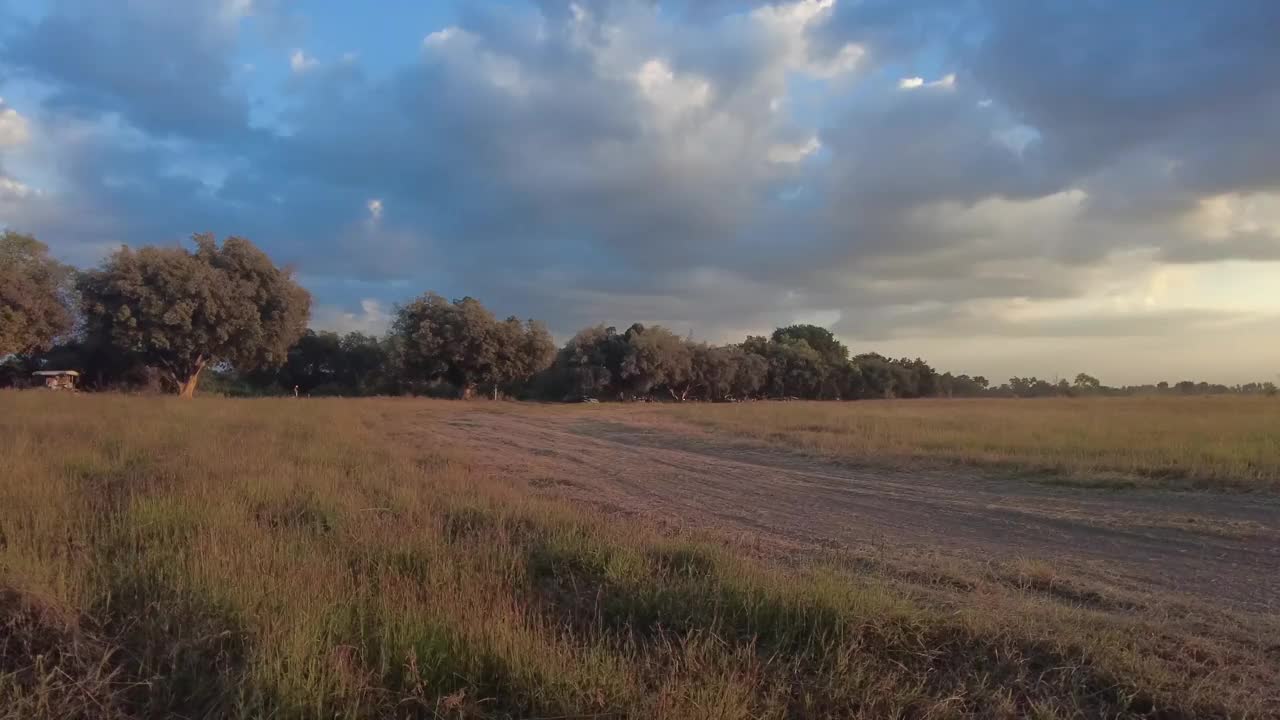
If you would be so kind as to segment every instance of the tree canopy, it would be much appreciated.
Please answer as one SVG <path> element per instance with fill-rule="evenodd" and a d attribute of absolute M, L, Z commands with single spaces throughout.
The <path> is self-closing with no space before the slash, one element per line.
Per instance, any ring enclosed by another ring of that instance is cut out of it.
<path fill-rule="evenodd" d="M 542 324 L 531 320 L 524 323 L 513 317 L 501 322 L 477 300 L 467 297 L 451 302 L 436 293 L 430 292 L 397 309 L 391 332 L 398 345 L 407 379 L 420 384 L 444 381 L 459 389 L 465 398 L 483 386 L 497 395 L 503 385 L 527 379 L 548 365 L 555 351 L 550 335 Z"/>
<path fill-rule="evenodd" d="M 50 257 L 47 246 L 30 236 L 6 230 L 0 237 L 0 358 L 9 355 L 23 355 L 50 349 L 57 339 L 68 334 L 73 329 L 74 317 L 70 306 L 74 270 Z"/>
<path fill-rule="evenodd" d="M 277 267 L 265 253 L 243 238 L 230 237 L 219 246 L 212 234 L 194 235 L 195 252 L 180 248 L 146 247 L 136 250 L 123 246 L 95 269 L 82 274 L 79 284 L 88 334 L 101 337 L 121 352 L 133 354 L 157 370 L 182 397 L 194 396 L 201 371 L 214 363 L 246 372 L 283 363 L 289 350 L 306 330 L 311 301 L 309 293 L 294 282 L 291 271 Z"/>

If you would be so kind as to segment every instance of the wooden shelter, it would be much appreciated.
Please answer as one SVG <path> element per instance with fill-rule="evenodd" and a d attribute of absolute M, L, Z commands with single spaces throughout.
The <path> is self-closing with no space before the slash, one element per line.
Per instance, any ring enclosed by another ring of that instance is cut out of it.
<path fill-rule="evenodd" d="M 76 388 L 76 383 L 80 374 L 78 371 L 70 370 L 45 370 L 33 372 L 33 376 L 42 380 L 45 388 L 52 390 L 69 390 L 74 391 Z"/>

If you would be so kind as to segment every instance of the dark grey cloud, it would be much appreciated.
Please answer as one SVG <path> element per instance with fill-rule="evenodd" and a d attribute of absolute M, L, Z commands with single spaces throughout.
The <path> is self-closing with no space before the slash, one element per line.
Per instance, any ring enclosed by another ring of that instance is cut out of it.
<path fill-rule="evenodd" d="M 1103 166 L 1125 149 L 1146 145 L 1179 144 L 1188 132 L 1204 132 L 1207 118 L 1215 125 L 1251 115 L 1280 94 L 1275 72 L 1280 65 L 1280 51 L 1274 41 L 1274 29 L 1280 26 L 1280 4 L 1260 0 L 1207 5 L 1193 0 L 1144 0 L 1120 3 L 1026 2 L 1000 0 L 987 4 L 989 30 L 971 55 L 973 78 L 997 100 L 1013 109 L 1042 133 L 1045 153 L 1079 173 Z M 1255 143 L 1269 138 L 1252 133 L 1249 139 Z"/>
<path fill-rule="evenodd" d="M 225 138 L 244 130 L 248 117 L 248 102 L 243 90 L 233 84 L 232 56 L 237 24 L 229 3 L 141 0 L 123 8 L 115 3 L 69 0 L 52 3 L 47 15 L 32 23 L 14 19 L 9 25 L 1 56 L 10 74 L 30 77 L 47 84 L 54 91 L 46 103 L 49 110 L 95 118 L 105 113 L 119 113 L 139 129 L 162 136 Z"/>

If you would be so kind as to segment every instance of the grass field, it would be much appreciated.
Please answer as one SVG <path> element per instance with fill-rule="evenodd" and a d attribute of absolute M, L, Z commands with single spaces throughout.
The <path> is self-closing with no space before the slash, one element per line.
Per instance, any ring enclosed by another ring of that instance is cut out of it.
<path fill-rule="evenodd" d="M 1266 717 L 1280 707 L 1280 625 L 1275 618 L 1083 588 L 1035 559 L 984 568 L 890 567 L 836 559 L 783 567 L 744 555 L 714 536 L 669 532 L 528 492 L 527 484 L 485 474 L 453 448 L 412 442 L 465 404 L 411 400 L 251 401 L 69 396 L 31 392 L 0 394 L 0 718 L 362 718 L 407 717 L 633 718 Z M 954 443 L 976 452 L 975 428 L 942 422 L 930 402 L 911 408 L 865 404 L 826 408 L 806 425 L 801 405 L 675 409 L 684 418 L 725 427 L 774 422 L 750 432 L 800 437 L 817 449 L 857 454 L 890 447 L 906 454 L 913 436 L 925 451 L 959 459 Z M 1017 418 L 1001 422 L 988 404 L 957 404 L 992 431 L 1005 426 L 1022 433 L 990 453 L 1027 453 L 1027 438 L 1090 415 L 1091 409 L 1009 402 Z M 1274 444 L 1252 439 L 1232 452 L 1207 456 L 1195 470 L 1255 467 L 1253 477 L 1275 479 Z M 877 428 L 871 441 L 820 443 L 830 427 Z M 1275 423 L 1272 407 L 1242 403 L 1233 407 Z M 1101 458 L 1137 457 L 1109 438 Z M 935 431 L 913 430 L 913 413 L 932 414 Z M 1171 438 L 1162 452 L 1201 458 Z M 1036 424 L 1034 407 L 1056 417 Z"/>
<path fill-rule="evenodd" d="M 926 400 L 842 403 L 793 402 L 789 403 L 691 404 L 663 409 L 663 417 L 686 420 L 708 429 L 862 462 L 901 464 L 928 462 L 957 463 L 1051 475 L 1058 481 L 1114 487 L 1144 485 L 1259 491 L 1280 490 L 1280 399 L 1261 397 L 1118 398 L 1011 400 Z"/>

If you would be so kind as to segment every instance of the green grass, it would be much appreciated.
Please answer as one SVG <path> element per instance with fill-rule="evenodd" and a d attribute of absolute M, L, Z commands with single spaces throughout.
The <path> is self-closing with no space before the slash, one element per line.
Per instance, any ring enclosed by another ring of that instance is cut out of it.
<path fill-rule="evenodd" d="M 1267 714 L 1280 704 L 1280 629 L 1271 617 L 1165 604 L 1155 597 L 1118 601 L 1108 589 L 1083 589 L 1036 561 L 972 572 L 884 566 L 847 558 L 787 569 L 746 557 L 713 537 L 661 534 L 649 526 L 528 494 L 527 484 L 484 475 L 451 448 L 421 444 L 457 403 L 410 401 L 175 400 L 113 396 L 64 396 L 31 392 L 0 395 L 0 718 L 173 718 L 596 717 L 671 718 L 1223 717 Z"/>
<path fill-rule="evenodd" d="M 664 406 L 655 417 L 672 418 L 736 437 L 744 437 L 861 462 L 902 465 L 920 462 L 971 465 L 1036 474 L 1050 474 L 1055 481 L 1102 487 L 1155 486 L 1273 492 L 1280 489 L 1280 399 L 1261 397 L 1150 397 L 1013 400 L 908 400 L 843 403 L 781 402 Z"/>

